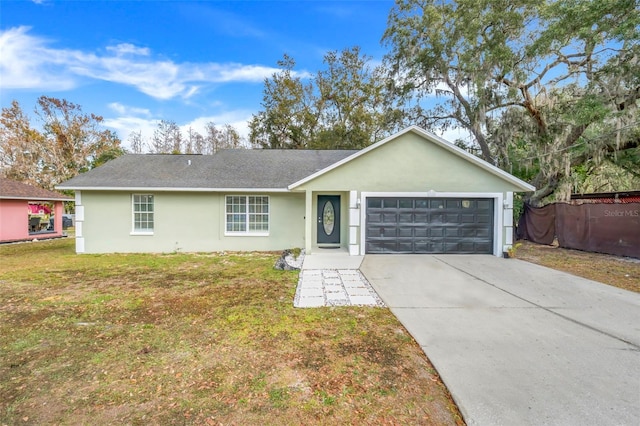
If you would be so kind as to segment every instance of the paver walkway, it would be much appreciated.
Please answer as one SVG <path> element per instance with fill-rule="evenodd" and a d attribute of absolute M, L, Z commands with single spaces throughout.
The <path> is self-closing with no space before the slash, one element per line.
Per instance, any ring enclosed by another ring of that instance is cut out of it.
<path fill-rule="evenodd" d="M 385 306 L 364 276 L 357 269 L 302 269 L 300 273 L 298 285 L 294 300 L 294 307 L 305 308 L 329 306 Z"/>

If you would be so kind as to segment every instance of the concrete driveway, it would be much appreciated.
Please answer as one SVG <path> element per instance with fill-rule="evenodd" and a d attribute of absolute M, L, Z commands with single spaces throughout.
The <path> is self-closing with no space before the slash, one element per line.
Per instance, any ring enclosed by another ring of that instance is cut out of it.
<path fill-rule="evenodd" d="M 640 295 L 518 260 L 476 255 L 366 255 L 360 269 L 381 298 L 421 346 L 442 377 L 469 425 L 640 425 Z"/>

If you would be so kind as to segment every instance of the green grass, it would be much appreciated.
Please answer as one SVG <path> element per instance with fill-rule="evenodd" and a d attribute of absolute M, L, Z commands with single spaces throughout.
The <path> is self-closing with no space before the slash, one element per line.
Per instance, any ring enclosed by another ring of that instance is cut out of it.
<path fill-rule="evenodd" d="M 272 267 L 279 254 L 265 253 L 213 254 L 209 253 L 75 255 L 72 238 L 52 241 L 0 246 L 0 425 L 19 424 L 337 424 L 462 424 L 459 413 L 423 352 L 386 308 L 350 308 L 293 309 L 297 272 L 276 271 Z"/>

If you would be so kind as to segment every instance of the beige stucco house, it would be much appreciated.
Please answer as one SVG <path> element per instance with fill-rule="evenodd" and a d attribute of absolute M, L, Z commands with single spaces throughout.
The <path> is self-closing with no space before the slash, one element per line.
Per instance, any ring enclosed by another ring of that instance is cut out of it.
<path fill-rule="evenodd" d="M 331 150 L 226 150 L 211 156 L 193 155 L 125 155 L 59 185 L 57 189 L 71 189 L 76 191 L 76 249 L 77 253 L 277 250 L 300 247 L 311 253 L 319 247 L 336 247 L 355 255 L 370 253 L 486 253 L 499 256 L 511 246 L 513 231 L 513 192 L 534 191 L 534 187 L 434 135 L 414 126 L 359 151 Z"/>

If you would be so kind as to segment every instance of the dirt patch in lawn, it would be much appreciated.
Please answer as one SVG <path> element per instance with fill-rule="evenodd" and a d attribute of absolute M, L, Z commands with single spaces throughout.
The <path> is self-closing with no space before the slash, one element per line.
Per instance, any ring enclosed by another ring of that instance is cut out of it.
<path fill-rule="evenodd" d="M 517 258 L 551 268 L 563 271 L 589 279 L 635 292 L 640 292 L 640 259 L 627 258 L 604 254 L 587 252 L 576 250 L 560 248 L 557 244 L 549 245 L 536 244 L 526 241 L 519 241 L 516 253 Z"/>
<path fill-rule="evenodd" d="M 459 425 L 464 423 L 454 403 L 425 354 L 387 309 L 356 307 L 293 309 L 297 273 L 272 270 L 277 254 L 74 255 L 72 239 L 0 246 L 0 424 L 150 424 L 165 425 L 272 424 L 394 424 Z"/>

